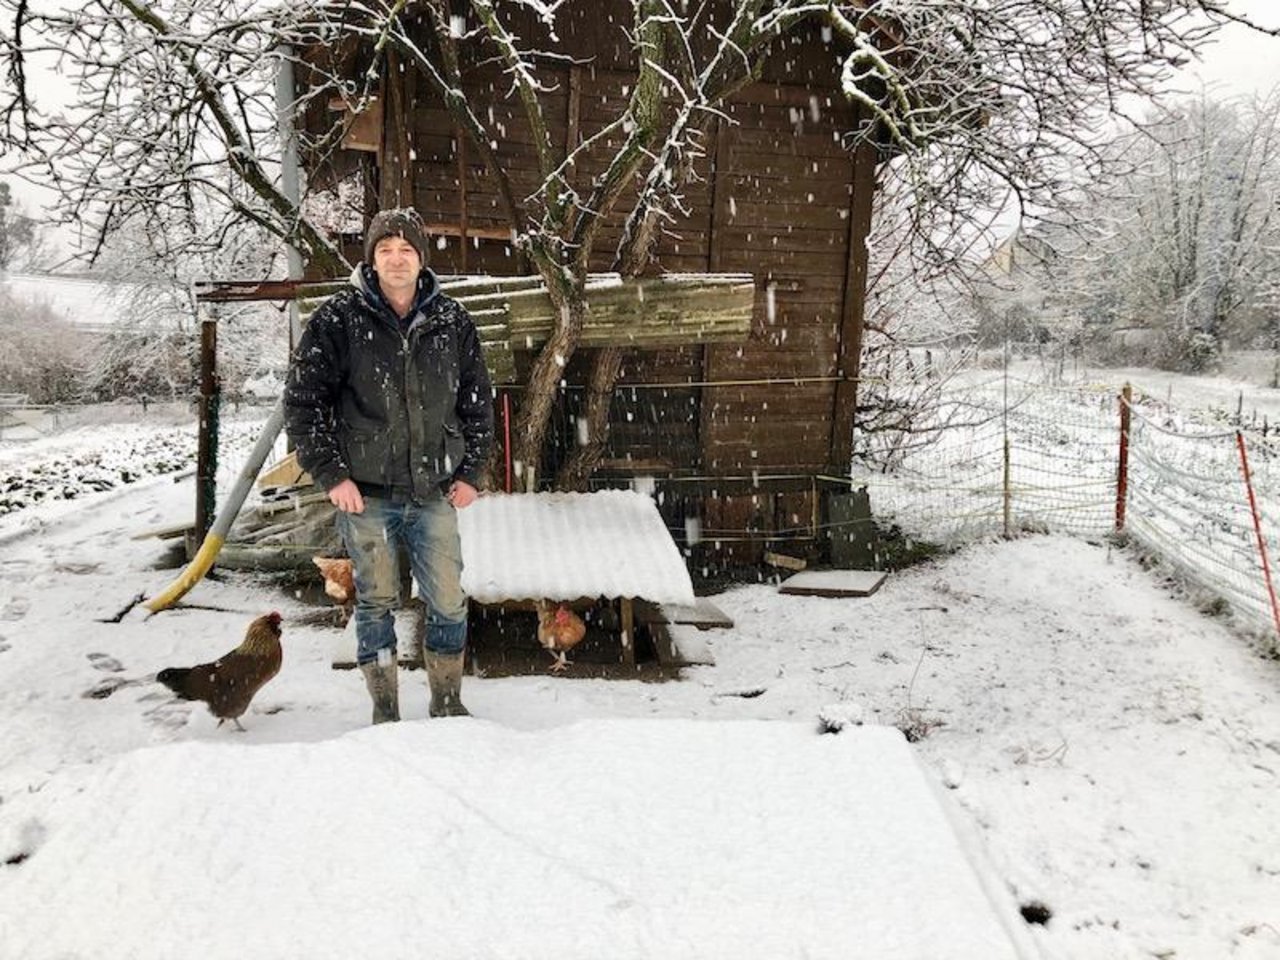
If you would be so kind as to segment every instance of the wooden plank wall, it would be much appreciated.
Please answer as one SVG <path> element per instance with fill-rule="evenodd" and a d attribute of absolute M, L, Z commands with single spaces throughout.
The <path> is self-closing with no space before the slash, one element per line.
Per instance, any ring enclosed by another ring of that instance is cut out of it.
<path fill-rule="evenodd" d="M 669 414 L 660 425 L 669 431 L 697 431 L 703 453 L 699 464 L 675 463 L 720 473 L 755 468 L 826 467 L 828 459 L 848 247 L 853 158 L 837 137 L 852 113 L 834 92 L 815 92 L 805 87 L 758 84 L 741 92 L 726 112 L 736 123 L 720 121 L 708 132 L 708 152 L 695 167 L 699 178 L 684 194 L 689 214 L 671 225 L 658 250 L 657 266 L 664 271 L 725 271 L 753 273 L 761 287 L 752 340 L 743 344 L 629 354 L 624 365 L 623 383 L 727 382 L 703 389 L 698 415 L 691 418 L 687 393 L 656 392 L 646 411 Z M 427 104 L 416 109 L 411 137 L 417 157 L 414 200 L 429 223 L 459 225 L 463 207 L 458 155 L 460 140 L 442 106 Z M 576 137 L 589 137 L 616 115 L 632 75 L 598 70 L 565 71 L 557 90 L 543 99 L 553 137 L 562 144 L 569 133 L 571 106 L 576 112 Z M 517 272 L 518 260 L 508 240 L 492 238 L 508 225 L 494 182 L 474 159 L 464 164 L 466 225 L 477 233 L 466 240 L 466 271 L 502 274 Z M 518 103 L 482 97 L 482 110 L 492 113 L 505 138 L 498 148 L 514 172 L 515 190 L 524 197 L 538 185 L 530 130 Z M 609 458 L 636 457 L 636 405 L 620 403 L 617 436 Z M 592 269 L 608 270 L 621 235 L 624 212 L 619 212 L 601 230 Z M 431 260 L 438 271 L 463 271 L 462 237 L 441 235 Z M 578 165 L 576 181 L 585 194 L 591 178 L 602 171 L 614 145 L 606 142 Z M 496 70 L 478 84 L 479 91 L 506 90 Z M 568 370 L 570 383 L 579 371 L 580 362 Z"/>
<path fill-rule="evenodd" d="M 824 93 L 797 86 L 759 84 L 744 90 L 726 112 L 737 124 L 723 124 L 717 154 L 714 269 L 752 272 L 763 286 L 753 339 L 741 347 L 717 345 L 708 349 L 707 381 L 772 381 L 709 388 L 704 397 L 704 443 L 711 472 L 767 468 L 821 468 L 827 464 L 838 326 L 847 252 L 852 160 L 838 140 L 839 122 L 851 113 L 833 92 Z M 792 376 L 796 382 L 776 382 Z"/>

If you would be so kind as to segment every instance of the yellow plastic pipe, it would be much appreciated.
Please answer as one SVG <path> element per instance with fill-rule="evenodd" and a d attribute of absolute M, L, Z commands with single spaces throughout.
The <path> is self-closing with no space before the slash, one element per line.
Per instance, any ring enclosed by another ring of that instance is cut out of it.
<path fill-rule="evenodd" d="M 265 462 L 284 423 L 283 399 L 276 405 L 263 427 L 263 431 L 255 445 L 233 488 L 196 554 L 178 577 L 158 595 L 144 604 L 152 614 L 168 608 L 178 601 L 198 583 L 212 567 L 225 542 L 227 535 Z"/>

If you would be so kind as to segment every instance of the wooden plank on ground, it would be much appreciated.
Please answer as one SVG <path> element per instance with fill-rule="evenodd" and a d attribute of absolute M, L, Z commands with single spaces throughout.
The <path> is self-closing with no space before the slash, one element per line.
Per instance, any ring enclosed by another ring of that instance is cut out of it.
<path fill-rule="evenodd" d="M 682 623 L 708 630 L 713 627 L 733 627 L 733 619 L 706 596 L 700 596 L 691 607 L 673 603 L 658 605 L 658 616 L 662 617 L 661 623 Z"/>
<path fill-rule="evenodd" d="M 310 477 L 298 462 L 296 451 L 291 451 L 285 457 L 271 465 L 264 468 L 257 479 L 257 486 L 261 489 L 271 487 L 304 486 L 313 483 Z"/>
<path fill-rule="evenodd" d="M 857 570 L 827 570 L 823 571 L 805 571 L 785 580 L 778 590 L 782 594 L 833 597 L 856 597 L 869 596 L 879 589 L 887 575 L 881 571 Z"/>
<path fill-rule="evenodd" d="M 174 524 L 147 530 L 131 535 L 130 540 L 142 540 L 152 538 L 164 540 L 175 539 L 182 537 L 194 530 L 194 525 L 190 520 Z"/>

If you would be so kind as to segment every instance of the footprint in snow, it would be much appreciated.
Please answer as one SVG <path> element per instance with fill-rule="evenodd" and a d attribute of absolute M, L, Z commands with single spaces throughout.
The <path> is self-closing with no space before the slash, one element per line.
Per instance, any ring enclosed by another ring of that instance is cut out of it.
<path fill-rule="evenodd" d="M 186 725 L 190 719 L 191 709 L 185 702 L 167 700 L 144 712 L 144 718 L 151 724 L 157 727 L 168 730 L 175 730 Z"/>
<path fill-rule="evenodd" d="M 30 577 L 33 566 L 32 562 L 26 559 L 10 559 L 0 561 L 0 579 L 24 580 Z"/>
<path fill-rule="evenodd" d="M 131 680 L 117 676 L 106 676 L 92 687 L 85 691 L 81 696 L 86 699 L 106 699 L 123 687 L 136 685 L 144 681 L 136 680 Z"/>
<path fill-rule="evenodd" d="M 13 597 L 0 600 L 0 621 L 15 621 L 24 618 L 30 609 L 30 601 L 24 597 Z"/>
<path fill-rule="evenodd" d="M 44 842 L 48 830 L 37 820 L 32 819 L 25 822 L 19 831 L 18 848 L 4 854 L 3 865 L 11 867 L 20 865 L 28 859 Z"/>
<path fill-rule="evenodd" d="M 124 668 L 120 661 L 108 654 L 96 652 L 93 652 L 86 655 L 93 668 L 101 671 L 117 673 L 122 672 Z"/>

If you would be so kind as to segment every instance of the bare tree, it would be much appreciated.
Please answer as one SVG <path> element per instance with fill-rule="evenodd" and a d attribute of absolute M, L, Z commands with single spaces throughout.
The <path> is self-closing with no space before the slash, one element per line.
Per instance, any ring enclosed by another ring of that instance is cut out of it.
<path fill-rule="evenodd" d="M 28 215 L 13 197 L 9 183 L 0 181 L 0 273 L 10 269 L 27 267 L 43 255 L 44 247 L 40 230 L 34 218 Z"/>
<path fill-rule="evenodd" d="M 82 5 L 42 4 L 21 0 L 2 0 L 12 31 L 0 39 L 9 54 L 7 99 L 0 103 L 1 136 L 25 159 L 17 167 L 20 174 L 52 185 L 59 192 L 58 220 L 84 229 L 89 257 L 95 260 L 112 234 L 125 229 L 144 232 L 157 255 L 168 260 L 219 247 L 236 224 L 250 223 L 295 246 L 309 259 L 330 270 L 345 262 L 328 239 L 304 220 L 278 183 L 279 144 L 274 74 L 291 43 L 324 42 L 285 5 L 271 10 L 250 0 L 222 0 L 210 4 L 144 3 L 133 0 L 92 0 Z M 47 110 L 37 97 L 31 71 L 40 63 L 62 70 L 74 92 L 69 103 Z"/>
<path fill-rule="evenodd" d="M 1164 327 L 1166 346 L 1164 361 L 1191 371 L 1211 367 L 1250 304 L 1266 294 L 1280 256 L 1280 218 L 1276 216 L 1277 180 L 1280 175 L 1280 96 L 1265 100 L 1234 104 L 1216 103 L 1204 97 L 1181 105 L 1164 124 L 1152 127 L 1136 146 L 1144 160 L 1139 173 L 1122 185 L 1130 204 L 1112 204 L 1111 212 L 1130 214 L 1115 232 L 1129 242 L 1115 251 L 1129 278 L 1128 312 Z"/>
<path fill-rule="evenodd" d="M 961 0 L 904 0 L 871 6 L 878 16 L 894 15 L 890 44 L 884 44 L 885 30 L 866 30 L 866 16 L 842 26 L 855 48 L 844 64 L 844 91 L 880 120 L 880 129 L 899 154 L 886 173 L 913 196 L 912 257 L 927 275 L 954 270 L 959 258 L 993 245 L 992 224 L 1009 220 L 1010 210 L 1031 225 L 1074 204 L 1082 181 L 1103 168 L 1117 119 L 1126 123 L 1152 99 L 1173 70 L 1188 63 L 1225 23 L 1236 22 L 1261 30 L 1217 0 L 1112 0 L 1104 5 L 1087 0 L 995 0 L 982 4 Z"/>
<path fill-rule="evenodd" d="M 1084 185 L 1079 198 L 1060 211 L 1063 223 L 1037 225 L 1019 240 L 1020 263 L 1001 290 L 987 289 L 983 298 L 1004 316 L 1019 307 L 1019 291 L 1033 290 L 1041 311 L 1037 322 L 1051 330 L 1075 329 L 1105 346 L 1098 354 L 1124 361 L 1136 359 L 1135 353 L 1116 346 L 1117 333 L 1125 330 L 1144 360 L 1194 372 L 1213 366 L 1227 341 L 1246 342 L 1260 333 L 1277 291 L 1276 270 L 1280 265 L 1280 218 L 1276 216 L 1277 181 L 1280 176 L 1280 95 L 1258 99 L 1219 103 L 1206 97 L 1180 102 L 1116 137 L 1106 148 L 1103 174 Z"/>
<path fill-rule="evenodd" d="M 249 0 L 190 3 L 92 0 L 81 9 L 32 11 L 31 0 L 0 0 L 8 21 L 10 100 L 0 110 L 10 141 L 26 150 L 62 190 L 68 220 L 92 211 L 99 240 L 132 219 L 162 238 L 175 221 L 215 246 L 232 222 L 248 220 L 300 246 L 314 261 L 336 266 L 338 254 L 275 185 L 270 158 L 278 148 L 267 72 L 291 50 L 344 49 L 357 40 L 375 55 L 354 75 L 312 59 L 308 97 L 324 103 L 341 96 L 359 113 L 384 70 L 410 68 L 444 103 L 496 180 L 518 248 L 539 273 L 558 311 L 557 326 L 533 365 L 516 427 L 515 458 L 536 471 L 557 384 L 580 339 L 586 307 L 586 272 L 607 216 L 623 208 L 627 224 L 613 261 L 628 276 L 646 268 L 666 218 L 679 209 L 709 122 L 736 90 L 755 77 L 773 44 L 819 24 L 839 60 L 843 89 L 870 120 L 849 139 L 870 137 L 900 156 L 891 169 L 913 195 L 911 233 L 916 261 L 927 272 L 941 270 L 978 236 L 1009 197 L 1026 212 L 1051 203 L 1081 166 L 1095 161 L 1101 115 L 1122 112 L 1129 96 L 1146 94 L 1232 16 L 1221 0 L 987 0 L 707 0 L 630 0 L 630 21 L 616 27 L 635 52 L 636 79 L 622 108 L 599 134 L 562 156 L 552 144 L 541 98 L 563 57 L 554 53 L 557 22 L 572 0 L 434 0 L 266 6 Z M 533 192 L 517 190 L 492 145 L 500 139 L 492 119 L 465 97 L 464 72 L 475 62 L 500 62 L 533 133 L 540 180 Z M 559 486 L 582 484 L 602 449 L 619 354 L 603 349 L 595 357 L 588 410 L 589 444 L 562 470 Z M 65 117 L 42 114 L 30 98 L 29 63 L 37 55 L 59 55 L 77 71 L 80 99 Z M 587 175 L 580 160 L 601 149 L 609 155 L 602 173 Z"/>
<path fill-rule="evenodd" d="M 10 296 L 8 292 L 0 289 L 0 340 L 6 347 L 0 354 L 0 392 L 21 394 L 34 404 L 52 404 L 77 399 L 80 387 L 80 377 L 90 345 L 86 337 L 65 319 L 54 313 L 47 305 L 29 302 Z"/>

